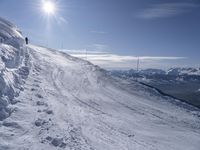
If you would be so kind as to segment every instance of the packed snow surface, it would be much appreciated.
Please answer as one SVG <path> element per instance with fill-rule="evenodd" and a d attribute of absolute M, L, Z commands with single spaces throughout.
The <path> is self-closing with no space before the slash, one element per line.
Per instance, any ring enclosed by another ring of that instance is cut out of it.
<path fill-rule="evenodd" d="M 0 18 L 0 35 L 3 41 L 0 45 L 0 150 L 47 150 L 45 149 L 54 150 L 60 149 L 73 150 L 172 150 L 199 150 L 200 146 L 200 115 L 199 110 L 173 99 L 160 95 L 153 90 L 138 83 L 130 86 L 127 82 L 110 76 L 102 69 L 86 61 L 79 59 L 58 51 L 33 45 L 24 45 L 22 37 L 20 33 L 15 26 Z"/>

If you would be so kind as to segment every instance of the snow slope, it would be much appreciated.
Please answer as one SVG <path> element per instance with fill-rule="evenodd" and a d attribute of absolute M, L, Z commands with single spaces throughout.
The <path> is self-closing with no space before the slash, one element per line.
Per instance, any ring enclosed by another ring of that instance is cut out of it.
<path fill-rule="evenodd" d="M 5 25 L 8 29 L 9 35 L 14 35 L 8 38 L 10 42 L 5 42 L 0 45 L 1 66 L 0 83 L 0 108 L 2 112 L 8 110 L 7 116 L 1 117 L 0 126 L 0 150 L 8 149 L 13 150 L 29 149 L 32 150 L 43 150 L 47 149 L 52 150 L 62 149 L 79 150 L 130 150 L 134 149 L 139 150 L 180 150 L 184 149 L 191 150 L 199 150 L 200 144 L 200 115 L 199 110 L 175 100 L 160 95 L 153 90 L 137 83 L 131 86 L 125 81 L 109 76 L 104 70 L 86 61 L 79 59 L 58 51 L 33 45 L 26 46 L 22 41 L 22 37 L 15 27 L 9 24 L 7 26 L 7 21 L 0 19 L 0 24 L 4 24 L 4 26 L 0 25 L 0 32 L 4 31 Z M 2 59 L 4 55 L 8 59 Z M 13 93 L 11 97 L 8 96 Z"/>

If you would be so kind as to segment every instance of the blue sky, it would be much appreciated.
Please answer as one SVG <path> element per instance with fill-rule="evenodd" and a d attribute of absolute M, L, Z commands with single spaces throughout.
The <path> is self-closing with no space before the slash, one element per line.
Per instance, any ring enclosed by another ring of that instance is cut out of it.
<path fill-rule="evenodd" d="M 42 11 L 41 0 L 0 0 L 0 13 L 2 17 L 6 18 L 15 23 L 22 31 L 24 36 L 28 36 L 31 42 L 37 44 L 59 49 L 67 49 L 75 55 L 84 57 L 86 49 L 88 53 L 87 59 L 104 67 L 109 66 L 109 68 L 135 68 L 136 56 L 141 56 L 141 67 L 166 68 L 177 66 L 198 66 L 200 62 L 200 2 L 197 0 L 53 0 L 57 8 L 55 14 L 49 17 Z"/>

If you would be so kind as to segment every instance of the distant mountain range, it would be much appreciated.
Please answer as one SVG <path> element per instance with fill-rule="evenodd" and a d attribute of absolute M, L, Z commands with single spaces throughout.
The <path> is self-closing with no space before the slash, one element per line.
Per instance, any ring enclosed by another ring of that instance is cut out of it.
<path fill-rule="evenodd" d="M 153 69 L 149 68 L 151 69 L 146 69 L 138 71 L 134 70 L 135 69 L 125 70 L 113 70 L 110 72 L 115 73 L 126 75 L 140 74 L 149 75 L 172 75 L 176 76 L 185 75 L 193 75 L 200 76 L 200 68 L 170 68 L 170 69 L 166 71 L 161 69 Z"/>
<path fill-rule="evenodd" d="M 126 80 L 133 81 L 137 80 L 137 81 L 153 87 L 159 90 L 168 95 L 170 95 L 178 99 L 182 100 L 195 106 L 200 108 L 200 68 L 172 68 L 166 71 L 165 71 L 161 69 L 147 69 L 138 71 L 134 70 L 133 69 L 124 71 L 120 70 L 116 70 L 110 71 L 110 74 L 117 77 L 122 78 Z"/>
<path fill-rule="evenodd" d="M 170 69 L 166 72 L 168 75 L 195 75 L 200 76 L 200 68 L 172 68 Z"/>

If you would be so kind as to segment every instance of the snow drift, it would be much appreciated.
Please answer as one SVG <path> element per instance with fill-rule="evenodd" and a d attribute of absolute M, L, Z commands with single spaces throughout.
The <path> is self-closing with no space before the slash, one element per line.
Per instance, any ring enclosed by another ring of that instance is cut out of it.
<path fill-rule="evenodd" d="M 28 74 L 28 66 L 27 62 L 28 58 L 27 59 L 28 55 L 26 55 L 25 49 L 23 46 L 23 40 L 22 36 L 16 27 L 11 23 L 1 18 L 0 19 L 0 42 L 1 40 L 0 47 L 0 120 L 2 120 L 9 116 L 12 111 L 12 108 L 8 106 L 11 103 L 15 103 L 14 101 L 14 97 L 18 95 L 24 80 Z"/>
<path fill-rule="evenodd" d="M 130 86 L 128 82 L 110 76 L 102 69 L 86 61 L 79 59 L 58 51 L 33 45 L 26 46 L 23 41 L 23 37 L 16 27 L 4 19 L 0 19 L 0 35 L 2 42 L 0 45 L 0 72 L 0 149 L 29 149 L 34 150 L 51 149 L 94 150 L 111 150 L 115 149 L 124 150 L 130 150 L 134 149 L 143 150 L 169 149 L 178 150 L 187 149 L 198 150 L 200 146 L 200 125 L 199 110 L 173 99 L 160 95 L 152 89 L 136 83 Z"/>

